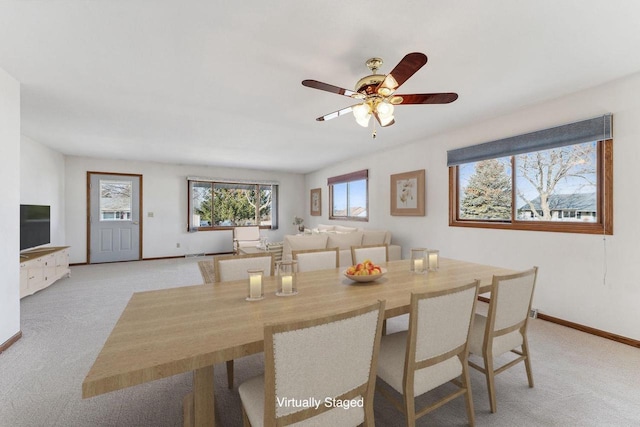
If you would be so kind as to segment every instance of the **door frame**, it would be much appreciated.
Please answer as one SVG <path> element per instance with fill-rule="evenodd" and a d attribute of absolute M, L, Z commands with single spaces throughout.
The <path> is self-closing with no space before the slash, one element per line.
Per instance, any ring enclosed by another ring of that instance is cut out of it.
<path fill-rule="evenodd" d="M 110 175 L 130 177 L 138 177 L 140 185 L 139 194 L 139 201 L 138 205 L 139 213 L 139 247 L 138 260 L 142 260 L 143 248 L 143 178 L 142 174 L 122 173 L 114 172 L 87 171 L 86 192 L 86 235 L 87 239 L 86 246 L 86 263 L 91 264 L 90 252 L 91 246 L 91 200 L 90 196 L 91 186 L 91 175 Z"/>

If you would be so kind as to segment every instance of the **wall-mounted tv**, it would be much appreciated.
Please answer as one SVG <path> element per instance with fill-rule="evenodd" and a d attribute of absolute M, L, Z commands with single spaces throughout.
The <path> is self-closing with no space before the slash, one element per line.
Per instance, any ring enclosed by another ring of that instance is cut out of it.
<path fill-rule="evenodd" d="M 42 205 L 20 205 L 20 250 L 22 250 L 50 243 L 50 206 Z"/>

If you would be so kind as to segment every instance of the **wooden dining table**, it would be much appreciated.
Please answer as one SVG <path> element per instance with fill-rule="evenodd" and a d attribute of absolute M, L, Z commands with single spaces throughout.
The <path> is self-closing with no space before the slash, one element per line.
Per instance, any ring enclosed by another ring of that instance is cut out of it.
<path fill-rule="evenodd" d="M 297 295 L 282 297 L 276 296 L 277 284 L 276 276 L 264 277 L 265 298 L 258 301 L 247 301 L 247 280 L 208 284 L 134 293 L 82 383 L 82 397 L 87 398 L 186 372 L 193 372 L 193 391 L 183 399 L 184 426 L 215 426 L 214 383 L 213 366 L 217 364 L 263 351 L 263 330 L 266 323 L 290 322 L 308 318 L 322 317 L 349 310 L 381 300 L 386 300 L 385 319 L 408 313 L 411 293 L 454 288 L 469 283 L 475 279 L 480 279 L 480 293 L 489 293 L 493 275 L 510 274 L 513 270 L 450 259 L 440 258 L 440 269 L 423 274 L 411 273 L 409 259 L 385 263 L 386 273 L 375 281 L 367 283 L 357 283 L 345 277 L 343 268 L 297 273 Z"/>

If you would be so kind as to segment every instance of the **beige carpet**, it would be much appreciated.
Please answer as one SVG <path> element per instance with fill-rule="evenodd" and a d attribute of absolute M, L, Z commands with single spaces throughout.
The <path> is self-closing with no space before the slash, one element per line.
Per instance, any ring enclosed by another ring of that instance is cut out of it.
<path fill-rule="evenodd" d="M 117 426 L 154 427 L 182 425 L 182 398 L 192 390 L 191 375 L 183 374 L 87 399 L 80 398 L 82 381 L 133 292 L 203 283 L 198 262 L 204 258 L 178 259 L 72 267 L 71 276 L 40 292 L 21 301 L 22 339 L 0 355 L 0 427 L 58 426 L 63 427 Z M 531 322 L 530 333 L 535 389 L 528 388 L 524 368 L 520 365 L 497 376 L 498 413 L 490 414 L 484 376 L 472 369 L 471 376 L 477 426 L 640 426 L 640 350 L 536 319 Z M 240 403 L 236 390 L 226 389 L 226 372 L 223 364 L 215 366 L 216 408 L 221 426 L 241 426 Z M 457 399 L 418 421 L 419 426 L 446 426 L 467 425 L 463 399 Z M 376 426 L 404 426 L 404 418 L 377 393 L 375 401 Z M 262 355 L 255 355 L 236 360 L 236 385 L 263 371 Z M 402 322 L 392 318 L 388 326 L 390 331 L 397 329 Z"/>

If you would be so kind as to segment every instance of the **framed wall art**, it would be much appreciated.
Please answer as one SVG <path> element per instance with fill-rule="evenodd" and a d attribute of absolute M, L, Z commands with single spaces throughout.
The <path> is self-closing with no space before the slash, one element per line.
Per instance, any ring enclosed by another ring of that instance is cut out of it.
<path fill-rule="evenodd" d="M 396 216 L 425 216 L 425 169 L 390 175 L 390 214 Z"/>
<path fill-rule="evenodd" d="M 321 216 L 321 188 L 310 189 L 310 216 Z"/>

